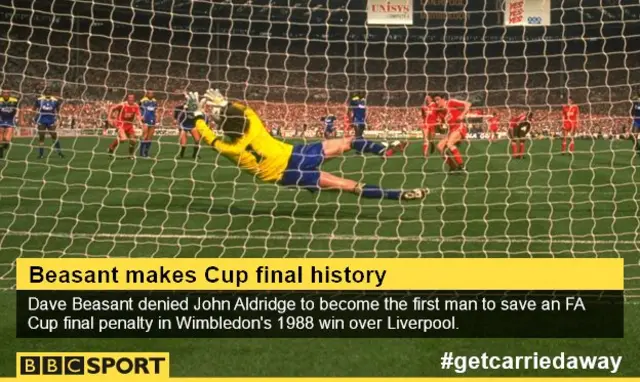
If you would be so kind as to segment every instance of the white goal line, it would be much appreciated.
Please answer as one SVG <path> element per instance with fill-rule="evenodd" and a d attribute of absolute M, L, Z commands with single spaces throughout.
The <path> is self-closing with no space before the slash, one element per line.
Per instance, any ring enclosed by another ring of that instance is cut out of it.
<path fill-rule="evenodd" d="M 160 233 L 156 234 L 142 233 L 138 234 L 124 233 L 79 233 L 19 231 L 0 229 L 0 235 L 7 236 L 20 236 L 45 237 L 71 239 L 148 239 L 205 240 L 209 239 L 216 240 L 302 240 L 306 241 L 317 240 L 342 241 L 397 241 L 420 242 L 449 243 L 463 243 L 538 244 L 570 244 L 593 245 L 612 245 L 619 244 L 640 246 L 640 240 L 611 240 L 589 239 L 552 239 L 537 237 L 519 237 L 509 238 L 490 236 L 482 237 L 478 236 L 464 237 L 416 236 L 399 236 L 395 237 L 387 236 L 363 235 L 328 234 L 309 234 L 278 232 L 270 233 L 247 233 L 219 234 L 215 233 L 193 234 L 172 234 Z"/>

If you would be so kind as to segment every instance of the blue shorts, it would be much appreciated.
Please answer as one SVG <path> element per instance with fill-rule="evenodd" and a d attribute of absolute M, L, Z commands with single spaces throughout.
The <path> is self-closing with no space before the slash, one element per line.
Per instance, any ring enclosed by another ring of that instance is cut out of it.
<path fill-rule="evenodd" d="M 640 133 L 640 121 L 634 121 L 634 123 L 632 125 L 632 132 L 635 133 Z"/>
<path fill-rule="evenodd" d="M 143 121 L 143 124 L 149 127 L 155 127 L 156 125 L 156 121 L 154 120 L 152 121 Z"/>
<path fill-rule="evenodd" d="M 303 188 L 313 192 L 320 190 L 319 186 L 320 172 L 319 168 L 324 160 L 324 154 L 322 141 L 316 143 L 295 145 L 286 169 L 280 182 L 281 185 Z"/>
<path fill-rule="evenodd" d="M 189 132 L 193 130 L 195 128 L 193 127 L 188 127 L 180 126 L 180 128 L 182 131 Z"/>
<path fill-rule="evenodd" d="M 11 122 L 0 121 L 0 129 L 9 128 L 15 128 L 15 124 Z"/>

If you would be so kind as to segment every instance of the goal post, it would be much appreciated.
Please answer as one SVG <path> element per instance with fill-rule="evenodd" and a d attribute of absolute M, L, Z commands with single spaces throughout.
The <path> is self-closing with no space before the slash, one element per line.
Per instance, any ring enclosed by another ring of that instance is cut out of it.
<path fill-rule="evenodd" d="M 19 125 L 0 165 L 0 290 L 15 288 L 15 258 L 26 257 L 624 257 L 628 297 L 640 296 L 640 209 L 639 174 L 632 141 L 630 109 L 639 90 L 640 9 L 634 0 L 607 1 L 505 0 L 478 2 L 461 0 L 379 1 L 192 0 L 62 1 L 17 0 L 0 6 L 1 87 L 20 99 Z M 404 188 L 428 187 L 432 193 L 424 203 L 400 204 L 328 192 L 313 193 L 261 183 L 212 151 L 202 149 L 195 161 L 191 156 L 193 139 L 188 135 L 185 159 L 180 157 L 179 131 L 172 115 L 185 90 L 204 91 L 211 86 L 250 104 L 270 128 L 288 142 L 323 139 L 321 116 L 335 114 L 338 137 L 352 134 L 348 114 L 348 98 L 356 94 L 367 99 L 367 138 L 374 140 L 409 139 L 411 143 L 404 153 L 386 160 L 349 154 L 325 164 L 323 169 L 351 179 Z M 420 109 L 426 94 L 443 94 L 472 103 L 467 139 L 460 146 L 467 173 L 449 174 L 438 151 L 423 157 Z M 132 93 L 139 98 L 152 89 L 159 103 L 159 122 L 149 158 L 111 160 L 106 151 L 116 134 L 112 128 L 103 129 L 108 107 Z M 38 159 L 38 139 L 31 105 L 44 93 L 63 99 L 57 130 L 65 158 L 57 158 L 49 136 L 45 141 L 46 157 Z M 513 160 L 507 136 L 509 119 L 529 110 L 534 113 L 533 132 L 526 140 L 526 158 Z M 581 110 L 574 154 L 562 155 L 562 107 L 570 95 Z M 488 115 L 495 112 L 499 116 L 497 140 L 488 140 Z"/>

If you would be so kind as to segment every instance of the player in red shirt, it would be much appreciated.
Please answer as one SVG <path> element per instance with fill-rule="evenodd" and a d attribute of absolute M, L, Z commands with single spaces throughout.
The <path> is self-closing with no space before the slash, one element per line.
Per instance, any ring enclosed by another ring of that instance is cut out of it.
<path fill-rule="evenodd" d="M 528 113 L 523 113 L 515 117 L 510 119 L 508 134 L 511 141 L 512 153 L 514 159 L 524 159 L 525 145 L 524 140 L 531 129 L 531 123 L 533 119 L 533 112 L 526 112 Z"/>
<path fill-rule="evenodd" d="M 136 101 L 135 96 L 130 94 L 125 102 L 116 105 L 111 108 L 108 115 L 112 118 L 109 122 L 117 130 L 117 138 L 110 144 L 108 152 L 113 155 L 119 144 L 124 141 L 129 141 L 129 158 L 133 160 L 136 144 L 136 140 L 134 124 L 141 125 L 141 117 L 140 108 Z"/>
<path fill-rule="evenodd" d="M 436 128 L 439 123 L 438 107 L 431 97 L 427 95 L 425 99 L 425 104 L 422 106 L 421 111 L 423 122 L 422 128 L 423 136 L 423 155 L 426 157 L 435 150 L 435 145 L 433 141 L 435 137 Z"/>
<path fill-rule="evenodd" d="M 464 162 L 457 146 L 462 140 L 466 138 L 467 130 L 465 122 L 466 116 L 470 109 L 471 103 L 454 99 L 449 99 L 448 96 L 435 96 L 435 102 L 439 110 L 440 121 L 448 126 L 448 134 L 437 145 L 438 150 L 444 158 L 446 163 L 449 165 L 450 170 L 464 170 Z"/>
<path fill-rule="evenodd" d="M 489 133 L 488 136 L 488 140 L 491 142 L 495 140 L 497 140 L 497 135 L 499 128 L 499 116 L 494 112 L 489 116 L 491 116 L 488 120 L 488 129 Z"/>
<path fill-rule="evenodd" d="M 578 127 L 579 110 L 578 106 L 574 104 L 573 99 L 569 96 L 567 105 L 563 105 L 562 109 L 563 127 L 563 134 L 562 153 L 566 152 L 567 144 L 567 138 L 570 138 L 569 152 L 574 152 L 574 137 Z"/>

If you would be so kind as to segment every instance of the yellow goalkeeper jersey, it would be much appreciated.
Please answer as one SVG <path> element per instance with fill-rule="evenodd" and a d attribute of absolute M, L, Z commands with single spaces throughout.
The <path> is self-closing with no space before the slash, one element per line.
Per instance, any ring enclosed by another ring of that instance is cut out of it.
<path fill-rule="evenodd" d="M 196 123 L 196 128 L 206 142 L 222 155 L 229 159 L 242 169 L 256 176 L 264 182 L 277 182 L 282 178 L 292 154 L 293 146 L 273 138 L 256 113 L 249 107 L 238 102 L 233 102 L 228 107 L 244 113 L 244 132 L 242 136 L 232 141 L 226 141 L 214 133 L 203 119 L 199 119 Z"/>

